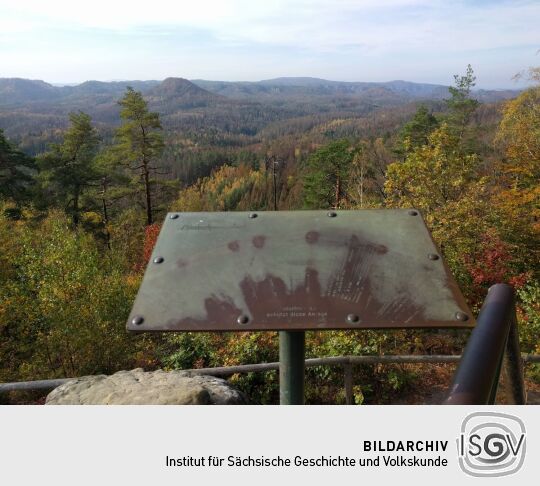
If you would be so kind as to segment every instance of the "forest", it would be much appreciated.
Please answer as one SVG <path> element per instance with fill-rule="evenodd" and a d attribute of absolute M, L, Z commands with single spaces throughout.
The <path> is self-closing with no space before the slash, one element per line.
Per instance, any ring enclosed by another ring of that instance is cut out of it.
<path fill-rule="evenodd" d="M 159 82 L 89 84 L 64 90 L 37 84 L 24 84 L 26 91 L 18 96 L 20 82 L 0 80 L 0 382 L 107 374 L 124 369 L 185 369 L 278 361 L 277 333 L 188 333 L 159 335 L 128 335 L 124 326 L 164 217 L 167 211 L 210 211 L 310 209 L 419 208 L 472 310 L 477 313 L 491 284 L 507 282 L 516 288 L 522 352 L 540 354 L 540 67 L 520 74 L 529 78 L 532 86 L 519 92 L 489 93 L 476 91 L 474 70 L 469 65 L 450 88 L 427 85 L 415 92 L 410 85 L 366 86 L 356 83 L 328 84 L 284 79 L 266 83 L 191 82 L 174 78 Z M 385 354 L 459 354 L 468 335 L 463 330 L 397 330 L 308 332 L 306 357 Z M 354 398 L 357 404 L 421 399 L 426 387 L 446 387 L 453 366 L 380 365 L 355 368 Z M 341 371 L 322 367 L 307 369 L 306 403 L 344 403 Z M 230 379 L 255 403 L 278 403 L 278 377 L 275 372 L 235 375 Z M 528 386 L 540 388 L 540 366 L 527 366 Z M 33 402 L 40 397 L 18 395 L 0 399 Z"/>

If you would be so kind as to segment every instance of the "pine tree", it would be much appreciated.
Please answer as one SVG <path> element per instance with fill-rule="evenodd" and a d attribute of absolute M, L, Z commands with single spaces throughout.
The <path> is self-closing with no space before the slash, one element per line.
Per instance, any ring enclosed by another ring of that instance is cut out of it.
<path fill-rule="evenodd" d="M 38 164 L 41 170 L 40 179 L 46 195 L 52 198 L 54 203 L 62 205 L 67 213 L 71 215 L 73 224 L 78 226 L 83 208 L 81 203 L 83 194 L 99 177 L 94 165 L 94 161 L 99 143 L 99 138 L 95 129 L 92 125 L 90 116 L 82 112 L 69 114 L 71 125 L 64 135 L 63 143 L 52 145 L 49 151 L 38 157 Z"/>
<path fill-rule="evenodd" d="M 404 157 L 416 148 L 425 144 L 428 143 L 428 137 L 439 125 L 438 121 L 434 115 L 429 111 L 425 105 L 421 105 L 411 120 L 407 123 L 404 126 L 399 134 L 399 140 L 395 152 L 400 156 Z"/>
<path fill-rule="evenodd" d="M 479 106 L 478 100 L 471 98 L 471 91 L 476 83 L 476 78 L 470 64 L 468 64 L 465 76 L 454 75 L 455 87 L 449 87 L 451 98 L 446 100 L 447 106 L 449 110 L 449 115 L 447 121 L 449 127 L 453 133 L 457 136 L 460 141 L 463 139 L 468 125 L 471 120 L 473 114 Z"/>
<path fill-rule="evenodd" d="M 11 144 L 5 137 L 2 130 L 0 128 L 0 199 L 10 200 L 19 203 L 25 200 L 29 197 L 29 190 L 33 183 L 33 178 L 32 176 L 35 171 L 35 165 L 34 160 L 26 155 Z"/>
<path fill-rule="evenodd" d="M 304 207 L 314 209 L 338 208 L 340 207 L 347 192 L 347 186 L 351 172 L 350 170 L 354 157 L 354 152 L 348 140 L 344 140 L 346 139 L 333 142 L 321 148 L 311 155 L 307 163 L 307 170 L 304 180 Z"/>
<path fill-rule="evenodd" d="M 142 186 L 144 194 L 144 203 L 147 226 L 154 223 L 155 202 L 154 188 L 156 184 L 155 175 L 162 173 L 162 168 L 157 164 L 164 150 L 163 136 L 160 132 L 162 128 L 159 118 L 159 113 L 149 112 L 147 102 L 143 99 L 142 94 L 128 87 L 124 96 L 119 102 L 122 108 L 120 115 L 123 122 L 121 126 L 117 131 L 117 143 L 115 150 L 119 161 L 138 177 L 137 185 Z"/>
<path fill-rule="evenodd" d="M 117 163 L 117 159 L 114 147 L 108 147 L 99 153 L 95 160 L 95 168 L 98 178 L 95 184 L 91 195 L 95 209 L 100 215 L 100 225 L 102 229 L 102 235 L 108 248 L 111 249 L 111 236 L 110 229 L 113 217 L 120 205 L 119 203 L 133 194 L 133 190 L 130 186 L 130 179 L 122 166 Z"/>

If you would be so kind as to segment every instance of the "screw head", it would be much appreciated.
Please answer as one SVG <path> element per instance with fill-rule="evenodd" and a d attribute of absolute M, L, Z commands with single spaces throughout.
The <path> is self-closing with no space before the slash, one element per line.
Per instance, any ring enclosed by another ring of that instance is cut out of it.
<path fill-rule="evenodd" d="M 169 216 L 169 218 L 175 220 L 173 219 L 178 219 L 179 215 L 177 214 L 173 214 Z"/>
<path fill-rule="evenodd" d="M 355 314 L 350 314 L 348 315 L 347 316 L 347 322 L 353 324 L 355 324 L 359 322 L 360 320 L 359 316 Z"/>
<path fill-rule="evenodd" d="M 418 214 L 418 212 L 414 210 L 410 210 L 409 209 L 408 214 L 412 216 L 417 216 Z"/>
<path fill-rule="evenodd" d="M 249 317 L 246 315 L 240 315 L 237 319 L 237 323 L 243 325 L 247 324 L 249 321 Z"/>
<path fill-rule="evenodd" d="M 132 318 L 131 323 L 134 325 L 140 325 L 144 322 L 144 318 L 142 316 L 138 315 Z"/>
<path fill-rule="evenodd" d="M 428 255 L 428 257 L 429 259 L 435 261 L 440 259 L 439 255 L 431 253 L 431 254 Z"/>
<path fill-rule="evenodd" d="M 469 318 L 469 316 L 465 313 L 461 311 L 459 311 L 455 313 L 455 319 L 463 322 L 467 321 Z"/>
<path fill-rule="evenodd" d="M 258 217 L 258 214 L 256 213 L 251 213 L 247 216 L 251 219 L 254 219 Z"/>
<path fill-rule="evenodd" d="M 333 218 L 337 216 L 337 213 L 332 211 L 330 212 L 328 212 L 327 215 L 328 217 Z"/>
<path fill-rule="evenodd" d="M 164 260 L 164 258 L 160 256 L 159 256 L 153 259 L 153 261 L 154 264 L 159 264 L 163 262 Z"/>

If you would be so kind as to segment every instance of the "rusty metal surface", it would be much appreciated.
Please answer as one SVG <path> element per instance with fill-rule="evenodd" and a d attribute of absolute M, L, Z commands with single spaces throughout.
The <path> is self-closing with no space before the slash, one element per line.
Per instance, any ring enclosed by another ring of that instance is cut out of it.
<path fill-rule="evenodd" d="M 359 210 L 355 211 L 286 211 L 276 212 L 172 213 L 167 215 L 127 324 L 130 331 L 223 331 L 440 327 L 473 327 L 474 319 L 417 210 Z"/>

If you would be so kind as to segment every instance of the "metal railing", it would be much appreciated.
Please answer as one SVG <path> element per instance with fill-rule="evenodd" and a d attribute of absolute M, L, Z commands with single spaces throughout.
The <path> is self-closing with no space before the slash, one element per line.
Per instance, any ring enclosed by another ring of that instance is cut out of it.
<path fill-rule="evenodd" d="M 511 286 L 504 284 L 497 284 L 490 288 L 477 320 L 477 324 L 470 336 L 456 372 L 452 386 L 445 404 L 494 404 L 502 370 L 505 374 L 505 379 L 507 401 L 514 404 L 526 404 L 526 399 L 523 374 L 523 364 L 520 352 L 515 303 L 515 293 Z"/>
<path fill-rule="evenodd" d="M 451 388 L 444 404 L 494 404 L 501 376 L 504 372 L 507 402 L 517 404 L 526 404 L 526 397 L 524 383 L 523 362 L 540 362 L 540 355 L 521 355 L 519 348 L 519 339 L 515 303 L 515 293 L 511 286 L 504 284 L 497 284 L 490 288 L 477 320 L 476 326 L 472 332 L 462 356 L 456 355 L 409 355 L 345 356 L 305 359 L 305 367 L 326 366 L 343 366 L 345 395 L 347 405 L 353 403 L 353 367 L 357 365 L 392 364 L 453 363 L 459 363 Z M 229 376 L 239 373 L 266 372 L 280 369 L 280 362 L 254 364 L 185 370 L 193 374 L 202 374 L 214 376 Z M 60 379 L 7 383 L 0 383 L 0 392 L 27 391 L 44 391 L 51 390 L 73 379 Z"/>
<path fill-rule="evenodd" d="M 353 370 L 354 366 L 361 365 L 390 364 L 432 364 L 459 363 L 461 355 L 383 355 L 381 356 L 345 356 L 305 359 L 305 367 L 326 366 L 339 366 L 343 367 L 345 396 L 347 405 L 353 403 L 353 393 L 354 377 Z M 182 370 L 195 374 L 200 374 L 224 377 L 239 373 L 279 371 L 279 362 L 263 363 L 221 367 Z M 0 383 L 0 393 L 4 393 L 16 391 L 49 391 L 75 378 L 58 379 L 20 382 L 6 383 Z M 529 355 L 525 354 L 520 357 L 524 363 L 540 362 L 540 355 Z"/>

